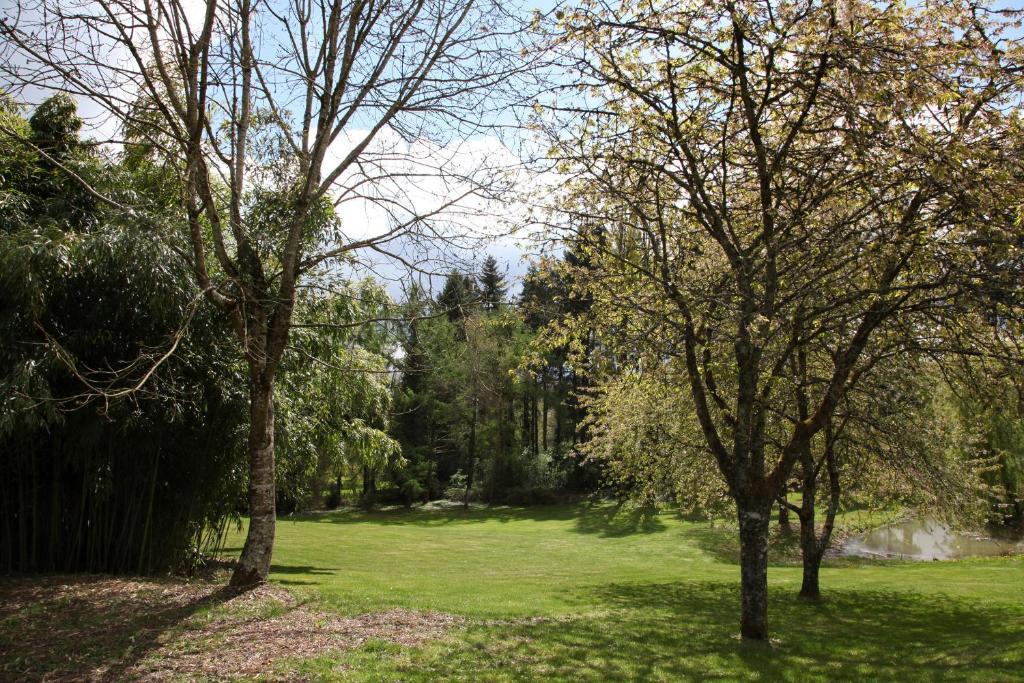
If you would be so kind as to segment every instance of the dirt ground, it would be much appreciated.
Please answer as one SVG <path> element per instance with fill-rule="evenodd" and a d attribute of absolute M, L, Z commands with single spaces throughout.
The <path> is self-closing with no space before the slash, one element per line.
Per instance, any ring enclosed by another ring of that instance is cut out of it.
<path fill-rule="evenodd" d="M 223 587 L 227 577 L 192 581 L 176 579 L 125 578 L 102 576 L 53 576 L 0 579 L 0 680 L 91 681 L 214 679 L 267 676 L 274 680 L 297 680 L 302 678 L 290 672 L 289 663 L 335 651 L 353 648 L 372 638 L 409 646 L 440 637 L 460 622 L 456 616 L 399 609 L 381 613 L 343 617 L 316 609 L 281 588 L 267 585 L 243 592 Z"/>

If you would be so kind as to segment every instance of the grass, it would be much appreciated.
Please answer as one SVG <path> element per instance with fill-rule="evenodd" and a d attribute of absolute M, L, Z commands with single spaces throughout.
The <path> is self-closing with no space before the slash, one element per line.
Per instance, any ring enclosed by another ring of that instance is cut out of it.
<path fill-rule="evenodd" d="M 720 525 L 680 519 L 677 515 L 599 505 L 452 510 L 339 511 L 280 520 L 271 580 L 344 615 L 399 608 L 447 612 L 468 617 L 468 625 L 447 637 L 411 649 L 373 640 L 353 651 L 287 663 L 286 671 L 316 680 L 677 680 L 700 679 L 749 680 L 1024 680 L 1024 558 L 995 558 L 933 563 L 842 561 L 822 569 L 822 585 L 827 599 L 818 606 L 796 601 L 800 568 L 777 556 L 770 571 L 772 645 L 759 647 L 738 641 L 738 572 L 734 532 Z M 241 531 L 230 542 L 240 547 Z"/>

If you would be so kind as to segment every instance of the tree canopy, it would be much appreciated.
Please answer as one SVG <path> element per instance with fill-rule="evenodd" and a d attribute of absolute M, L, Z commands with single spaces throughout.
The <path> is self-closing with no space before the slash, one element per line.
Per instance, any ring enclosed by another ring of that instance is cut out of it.
<path fill-rule="evenodd" d="M 555 39 L 575 65 L 589 104 L 554 120 L 553 143 L 573 181 L 558 203 L 568 234 L 587 251 L 588 267 L 577 283 L 594 300 L 587 320 L 617 357 L 683 377 L 703 439 L 737 508 L 743 552 L 743 636 L 767 638 L 766 546 L 769 512 L 802 454 L 827 443 L 841 401 L 887 357 L 972 349 L 1003 330 L 978 325 L 977 291 L 1000 282 L 986 254 L 1011 250 L 1019 238 L 1021 48 L 1006 36 L 1010 25 L 997 14 L 981 15 L 956 2 L 918 6 L 801 2 L 727 3 L 712 5 L 594 4 L 561 14 Z"/>

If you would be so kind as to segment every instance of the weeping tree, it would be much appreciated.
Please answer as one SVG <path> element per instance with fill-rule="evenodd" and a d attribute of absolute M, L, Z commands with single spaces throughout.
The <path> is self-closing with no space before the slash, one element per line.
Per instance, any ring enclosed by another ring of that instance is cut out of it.
<path fill-rule="evenodd" d="M 424 247 L 435 256 L 461 239 L 445 217 L 467 197 L 492 197 L 505 189 L 507 158 L 461 154 L 459 142 L 480 131 L 493 112 L 506 110 L 498 90 L 527 65 L 519 59 L 522 31 L 499 3 L 447 0 L 213 0 L 197 5 L 180 0 L 124 1 L 36 0 L 22 3 L 18 14 L 0 21 L 5 47 L 3 74 L 10 83 L 50 87 L 82 97 L 123 130 L 144 138 L 179 182 L 192 269 L 203 295 L 228 321 L 246 362 L 249 397 L 249 529 L 231 584 L 246 585 L 264 580 L 269 569 L 275 529 L 274 386 L 293 329 L 298 289 L 306 277 L 383 256 L 410 265 Z M 352 224 L 337 219 L 349 202 L 366 210 L 350 212 Z M 268 212 L 260 194 L 271 193 L 274 209 Z"/>
<path fill-rule="evenodd" d="M 977 462 L 981 469 L 983 484 L 982 493 L 988 504 L 987 515 L 990 523 L 1020 528 L 1024 525 L 1024 362 L 1018 361 L 1015 366 L 989 359 L 973 358 L 968 362 L 947 368 L 943 378 L 948 382 L 940 397 L 946 409 L 946 418 L 960 427 L 958 451 L 965 460 Z"/>
<path fill-rule="evenodd" d="M 326 289 L 305 287 L 299 301 L 302 322 L 297 323 L 282 368 L 275 442 L 280 469 L 278 477 L 278 506 L 290 510 L 323 505 L 325 489 L 330 489 L 329 500 L 340 501 L 343 470 L 359 468 L 374 474 L 402 463 L 397 442 L 389 436 L 392 390 L 390 385 L 392 342 L 389 326 L 390 300 L 379 284 L 368 279 Z M 374 318 L 383 322 L 367 323 Z"/>
<path fill-rule="evenodd" d="M 582 398 L 588 415 L 585 419 L 590 439 L 580 446 L 580 452 L 589 460 L 602 465 L 605 483 L 621 494 L 646 505 L 672 500 L 684 512 L 713 517 L 728 512 L 728 495 L 709 458 L 687 394 L 671 371 L 650 372 L 638 367 L 626 368 L 595 381 L 592 390 Z"/>
<path fill-rule="evenodd" d="M 602 344 L 618 354 L 641 358 L 649 369 L 675 359 L 685 370 L 681 375 L 707 449 L 736 507 L 741 552 L 741 635 L 747 639 L 767 639 L 767 542 L 771 510 L 807 447 L 829 430 L 842 400 L 884 359 L 924 348 L 939 350 L 936 329 L 954 329 L 965 339 L 974 333 L 959 306 L 989 276 L 984 255 L 1014 241 L 1022 177 L 1020 163 L 1021 43 L 1009 30 L 1014 14 L 974 2 L 943 2 L 917 6 L 788 1 L 669 5 L 592 3 L 560 14 L 553 38 L 575 68 L 584 103 L 554 110 L 546 124 L 567 182 L 555 209 L 557 234 L 565 234 L 586 254 L 589 265 L 575 283 L 593 302 L 579 330 L 597 329 Z M 806 383 L 792 368 L 796 356 L 814 342 L 828 350 Z M 783 409 L 795 390 L 803 394 L 806 413 Z"/>

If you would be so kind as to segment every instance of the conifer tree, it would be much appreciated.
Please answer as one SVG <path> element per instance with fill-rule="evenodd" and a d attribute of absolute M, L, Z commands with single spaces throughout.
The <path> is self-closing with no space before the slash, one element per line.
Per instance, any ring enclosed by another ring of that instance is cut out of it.
<path fill-rule="evenodd" d="M 503 301 L 507 291 L 507 286 L 503 274 L 499 272 L 497 260 L 489 254 L 483 262 L 479 283 L 484 310 L 491 312 L 497 311 Z"/>

